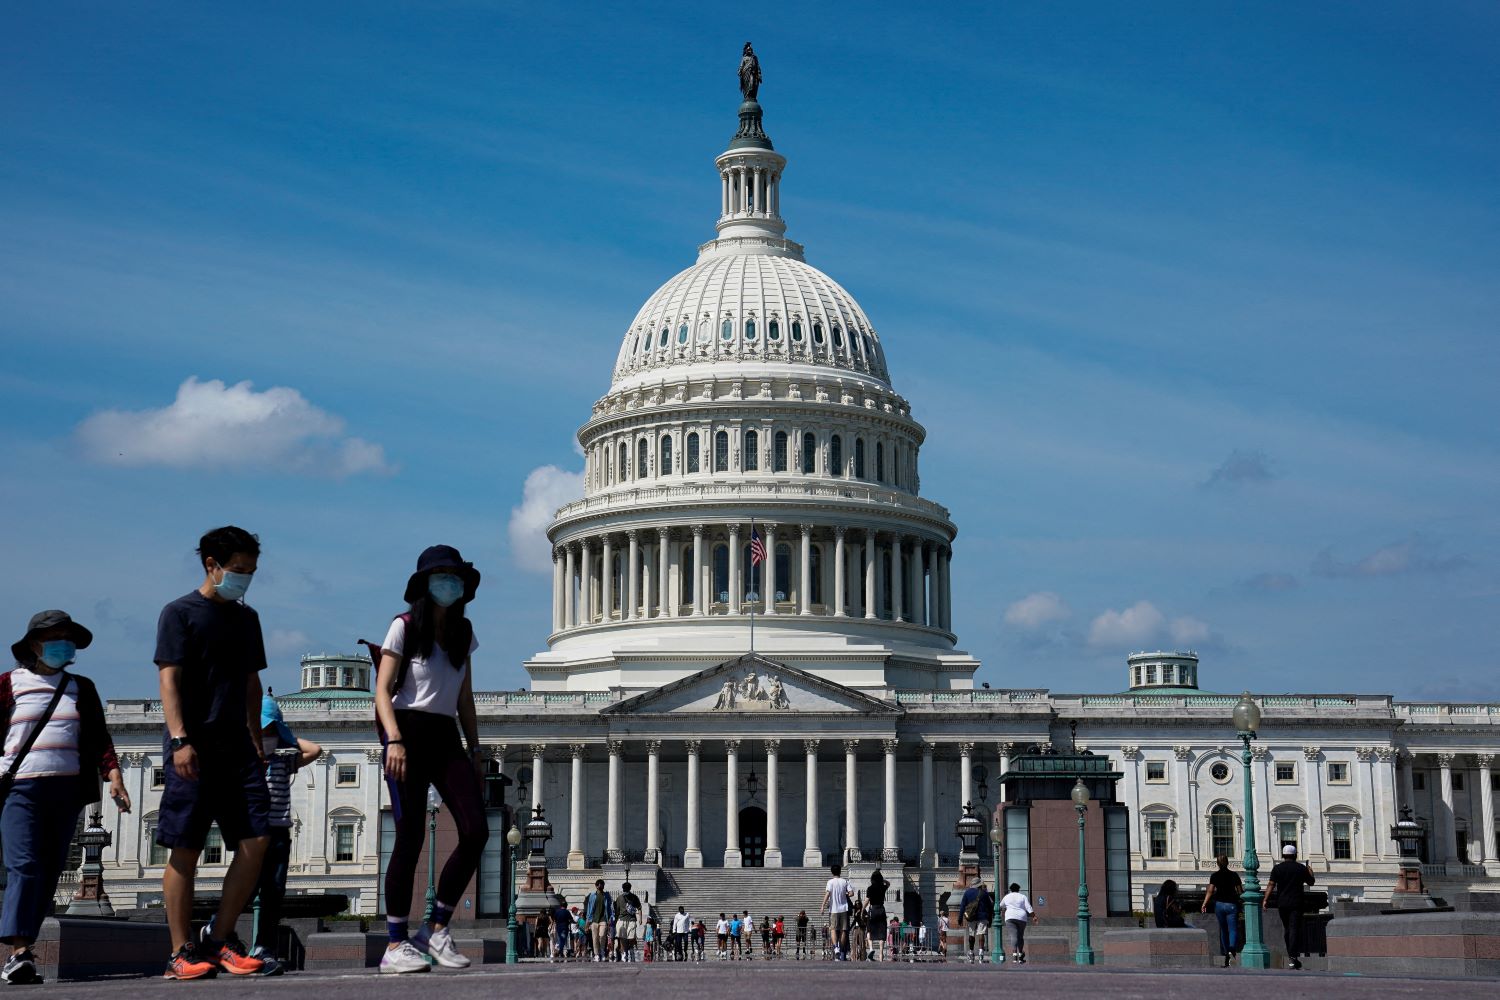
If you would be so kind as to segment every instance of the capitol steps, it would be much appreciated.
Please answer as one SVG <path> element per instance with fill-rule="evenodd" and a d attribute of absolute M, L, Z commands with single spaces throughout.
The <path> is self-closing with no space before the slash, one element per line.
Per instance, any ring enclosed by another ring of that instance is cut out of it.
<path fill-rule="evenodd" d="M 816 924 L 828 877 L 827 869 L 785 868 L 663 868 L 658 880 L 657 915 L 665 923 L 681 904 L 696 918 L 702 919 L 711 932 L 719 914 L 749 910 L 758 925 L 763 917 L 784 917 L 790 925 L 800 910 L 806 910 Z"/>

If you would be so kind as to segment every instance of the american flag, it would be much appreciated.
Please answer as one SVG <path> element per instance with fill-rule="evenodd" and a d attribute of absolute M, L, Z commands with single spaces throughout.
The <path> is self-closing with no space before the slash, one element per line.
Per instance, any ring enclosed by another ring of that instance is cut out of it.
<path fill-rule="evenodd" d="M 752 526 L 752 533 L 750 545 L 750 557 L 752 566 L 758 565 L 766 560 L 766 550 L 762 539 L 758 529 Z"/>

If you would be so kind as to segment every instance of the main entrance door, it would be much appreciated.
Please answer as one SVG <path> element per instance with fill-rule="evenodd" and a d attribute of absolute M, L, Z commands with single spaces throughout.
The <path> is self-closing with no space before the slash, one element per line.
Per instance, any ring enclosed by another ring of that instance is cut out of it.
<path fill-rule="evenodd" d="M 764 867 L 767 829 L 767 813 L 761 808 L 752 806 L 742 809 L 739 815 L 741 866 L 748 868 Z"/>

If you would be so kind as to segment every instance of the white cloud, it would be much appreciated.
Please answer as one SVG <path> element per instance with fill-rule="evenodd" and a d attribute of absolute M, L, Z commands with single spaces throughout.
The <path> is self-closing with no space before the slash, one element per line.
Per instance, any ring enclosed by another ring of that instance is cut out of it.
<path fill-rule="evenodd" d="M 545 531 L 559 506 L 581 497 L 583 490 L 583 473 L 569 472 L 551 464 L 534 469 L 525 479 L 521 504 L 512 508 L 508 528 L 512 558 L 520 568 L 540 573 L 551 573 L 551 552 Z"/>
<path fill-rule="evenodd" d="M 202 382 L 190 376 L 179 388 L 171 406 L 137 411 L 107 410 L 91 415 L 76 430 L 86 454 L 96 462 L 123 466 L 218 467 L 270 467 L 281 471 L 338 477 L 367 473 L 391 473 L 380 445 L 345 435 L 345 421 L 309 403 L 295 388 L 275 387 L 256 393 L 248 380 L 229 386 L 217 379 Z"/>
<path fill-rule="evenodd" d="M 266 636 L 265 643 L 267 654 L 273 657 L 286 656 L 299 656 L 304 653 L 313 652 L 311 639 L 304 631 L 295 629 L 274 629 Z"/>
<path fill-rule="evenodd" d="M 1205 643 L 1210 638 L 1210 628 L 1206 623 L 1191 617 L 1185 616 L 1174 619 L 1171 623 L 1169 630 L 1172 640 L 1179 648 L 1186 647 L 1191 647 Z"/>
<path fill-rule="evenodd" d="M 1005 624 L 1024 629 L 1036 629 L 1048 623 L 1065 619 L 1070 616 L 1071 610 L 1059 595 L 1051 592 L 1035 592 L 1013 603 L 1006 609 L 1003 620 Z"/>
<path fill-rule="evenodd" d="M 1444 555 L 1439 544 L 1422 536 L 1414 536 L 1409 539 L 1384 546 L 1351 563 L 1336 557 L 1330 549 L 1324 549 L 1315 559 L 1312 568 L 1314 574 L 1327 577 L 1380 577 L 1419 573 L 1445 573 L 1468 567 L 1471 561 L 1461 555 Z"/>
<path fill-rule="evenodd" d="M 1122 611 L 1107 610 L 1094 619 L 1090 627 L 1088 640 L 1090 645 L 1114 647 L 1128 646 L 1137 648 L 1159 637 L 1165 622 L 1163 614 L 1151 603 L 1143 600 Z"/>

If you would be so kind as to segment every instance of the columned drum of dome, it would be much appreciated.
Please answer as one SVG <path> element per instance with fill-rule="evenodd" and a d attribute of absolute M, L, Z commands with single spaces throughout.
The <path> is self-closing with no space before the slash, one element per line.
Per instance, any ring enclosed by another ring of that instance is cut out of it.
<path fill-rule="evenodd" d="M 586 458 L 584 496 L 560 509 L 548 530 L 554 553 L 553 624 L 548 649 L 526 663 L 538 691 L 645 688 L 673 682 L 750 649 L 752 614 L 756 651 L 854 688 L 970 689 L 978 660 L 954 648 L 949 571 L 956 529 L 944 507 L 922 496 L 919 457 L 926 433 L 893 385 L 877 328 L 848 290 L 804 260 L 804 247 L 785 238 L 781 186 L 788 159 L 771 146 L 756 100 L 740 105 L 740 130 L 714 162 L 720 186 L 715 238 L 698 247 L 698 260 L 652 293 L 625 330 L 609 387 L 577 434 Z M 752 530 L 766 546 L 765 562 L 751 559 Z"/>

